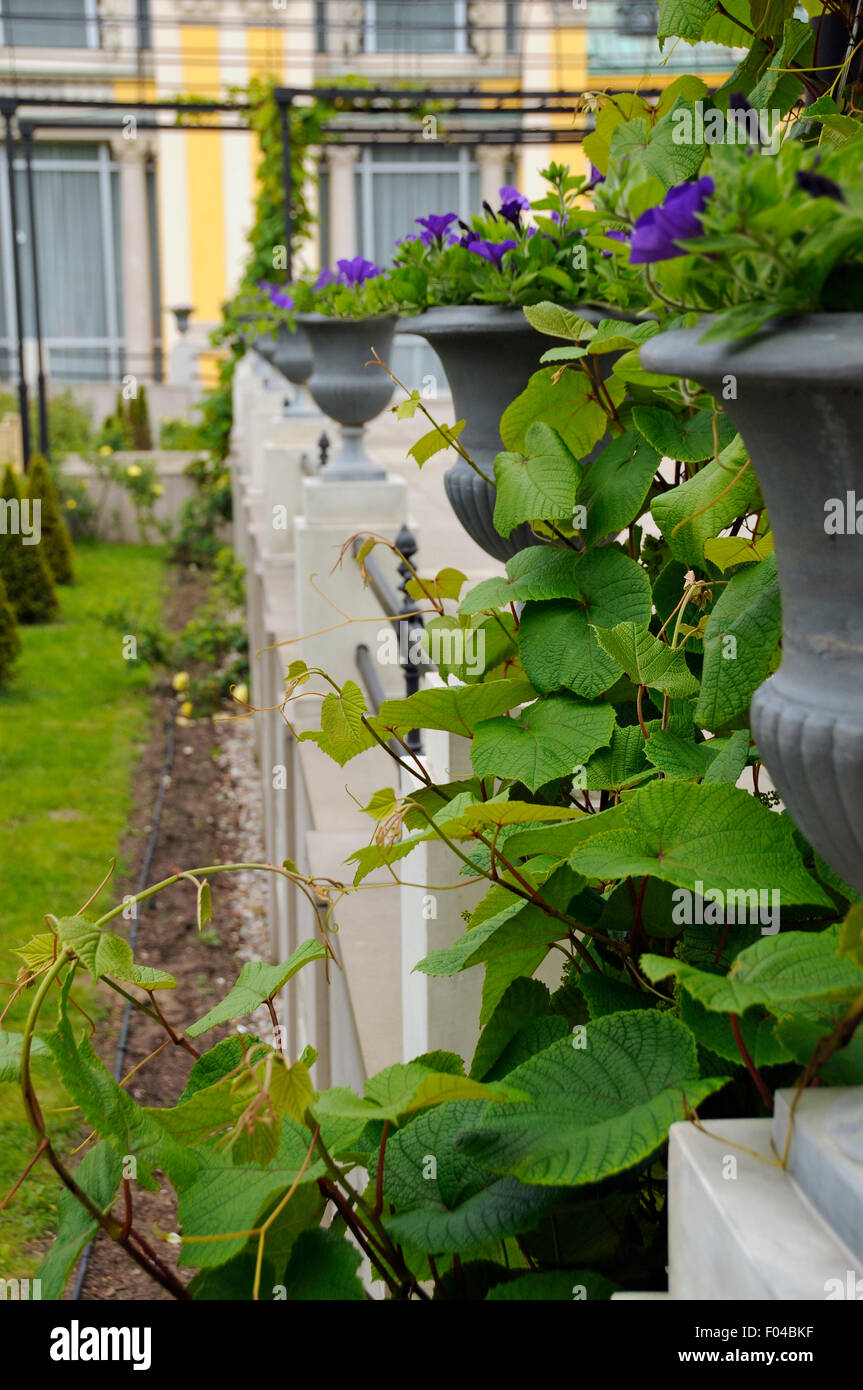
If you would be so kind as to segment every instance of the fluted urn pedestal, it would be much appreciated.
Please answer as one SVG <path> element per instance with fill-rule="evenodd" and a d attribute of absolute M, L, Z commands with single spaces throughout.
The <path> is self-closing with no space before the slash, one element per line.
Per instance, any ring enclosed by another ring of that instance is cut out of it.
<path fill-rule="evenodd" d="M 370 363 L 372 349 L 389 365 L 398 315 L 392 314 L 363 319 L 342 319 L 315 314 L 297 315 L 298 324 L 306 331 L 312 351 L 313 368 L 306 384 L 313 399 L 323 413 L 341 426 L 340 447 L 320 475 L 325 482 L 348 480 L 378 480 L 386 477 L 386 469 L 369 458 L 364 448 L 362 435 L 366 424 L 386 408 L 394 392 L 392 380 L 382 368 Z"/>
<path fill-rule="evenodd" d="M 767 507 L 774 537 L 783 611 L 781 668 L 756 691 L 751 703 L 751 727 L 759 752 L 794 822 L 827 862 L 853 887 L 863 892 L 863 313 L 805 315 L 776 321 L 770 331 L 741 342 L 698 343 L 705 326 L 658 335 L 642 347 L 639 360 L 646 369 L 692 379 L 713 393 L 746 443 Z"/>

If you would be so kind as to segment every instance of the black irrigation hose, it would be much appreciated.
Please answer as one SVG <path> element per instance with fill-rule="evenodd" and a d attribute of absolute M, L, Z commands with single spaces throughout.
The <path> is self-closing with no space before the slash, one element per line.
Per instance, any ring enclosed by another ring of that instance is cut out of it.
<path fill-rule="evenodd" d="M 175 725 L 172 713 L 166 725 L 167 746 L 154 807 L 149 839 L 138 881 L 137 892 L 142 892 L 146 888 L 158 838 L 166 790 L 173 769 L 175 754 Z M 127 1001 L 124 1008 L 114 1067 L 114 1079 L 118 1084 L 122 1077 L 127 1047 L 132 1005 Z M 73 1301 L 79 1301 L 87 1275 L 93 1244 L 92 1240 L 87 1243 L 80 1261 L 73 1294 Z M 133 916 L 129 942 L 133 952 L 137 943 L 139 926 L 139 914 L 137 910 Z"/>

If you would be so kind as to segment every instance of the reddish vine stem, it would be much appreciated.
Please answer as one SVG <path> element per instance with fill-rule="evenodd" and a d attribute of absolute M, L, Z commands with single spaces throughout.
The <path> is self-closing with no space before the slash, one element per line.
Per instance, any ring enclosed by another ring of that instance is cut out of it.
<path fill-rule="evenodd" d="M 766 1083 L 756 1067 L 743 1038 L 738 1015 L 732 1013 L 729 1017 L 731 1029 L 735 1043 L 743 1061 L 758 1090 L 763 1102 L 771 1114 L 774 1108 L 774 1098 Z"/>
<path fill-rule="evenodd" d="M 383 1122 L 381 1139 L 379 1147 L 376 1180 L 376 1198 L 374 1210 L 375 1219 L 380 1217 L 383 1207 L 383 1190 L 385 1151 L 391 1121 L 388 1119 Z"/>

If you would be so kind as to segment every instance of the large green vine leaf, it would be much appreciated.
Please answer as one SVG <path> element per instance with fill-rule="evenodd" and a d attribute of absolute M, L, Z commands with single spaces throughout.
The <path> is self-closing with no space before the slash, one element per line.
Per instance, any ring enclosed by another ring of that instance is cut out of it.
<path fill-rule="evenodd" d="M 84 1120 L 121 1156 L 134 1156 L 137 1161 L 137 1181 L 145 1188 L 152 1190 L 159 1188 L 152 1169 L 163 1168 L 178 1189 L 193 1179 L 198 1167 L 196 1155 L 182 1147 L 159 1122 L 157 1113 L 149 1113 L 137 1104 L 126 1089 L 119 1086 L 86 1037 L 76 1044 L 68 1018 L 62 1012 L 56 1030 L 42 1036 L 53 1056 L 58 1075 L 73 1101 L 80 1109 Z"/>
<path fill-rule="evenodd" d="M 658 690 L 672 699 L 684 699 L 698 691 L 698 682 L 689 670 L 684 653 L 681 649 L 673 649 L 656 637 L 646 627 L 639 627 L 635 622 L 624 622 L 610 629 L 597 631 L 597 639 L 601 647 L 624 671 L 635 684 Z"/>
<path fill-rule="evenodd" d="M 388 729 L 439 729 L 470 737 L 478 723 L 533 698 L 535 692 L 529 681 L 519 678 L 510 678 L 471 686 L 422 689 L 409 697 L 384 701 L 379 710 L 379 724 Z"/>
<path fill-rule="evenodd" d="M 415 969 L 429 975 L 450 976 L 483 962 L 502 957 L 515 956 L 519 961 L 529 948 L 543 948 L 551 942 L 568 935 L 568 926 L 536 904 L 511 895 L 513 901 L 490 918 L 472 927 L 451 946 L 434 951 L 418 963 Z M 564 911 L 584 881 L 565 866 L 554 873 L 543 887 L 542 894 L 545 901 L 559 911 Z"/>
<path fill-rule="evenodd" d="M 518 1276 L 506 1282 L 495 1285 L 486 1296 L 485 1301 L 588 1301 L 608 1301 L 619 1286 L 604 1276 L 589 1270 L 569 1269 L 553 1269 Z"/>
<path fill-rule="evenodd" d="M 485 1106 L 472 1101 L 445 1105 L 420 1116 L 390 1139 L 386 1148 L 384 1172 L 384 1203 L 395 1207 L 395 1214 L 384 1218 L 388 1232 L 398 1240 L 428 1253 L 461 1252 L 535 1228 L 556 1200 L 556 1194 L 545 1189 L 525 1186 L 514 1178 L 497 1176 L 478 1166 L 455 1147 L 458 1135 L 480 1117 Z"/>
<path fill-rule="evenodd" d="M 296 1240 L 284 1278 L 284 1298 L 288 1301 L 365 1301 L 366 1294 L 359 1273 L 361 1253 L 339 1233 L 331 1229 L 310 1229 L 301 1232 Z"/>
<path fill-rule="evenodd" d="M 744 790 L 725 784 L 696 784 L 666 780 L 651 784 L 633 793 L 614 829 L 594 835 L 571 853 L 570 864 L 586 876 L 608 880 L 646 873 L 695 892 L 697 885 L 725 893 L 758 890 L 781 893 L 782 904 L 807 904 L 831 908 L 831 900 L 803 865 L 790 820 L 771 811 Z"/>
<path fill-rule="evenodd" d="M 653 983 L 673 974 L 686 991 L 707 1009 L 715 1012 L 741 1014 L 753 1006 L 762 1005 L 777 1013 L 793 1012 L 796 1006 L 816 1001 L 851 1001 L 863 994 L 863 971 L 851 960 L 838 951 L 840 923 L 818 932 L 782 932 L 775 936 L 766 936 L 740 952 L 727 976 L 715 975 L 684 962 L 646 954 L 641 959 L 642 969 Z"/>
<path fill-rule="evenodd" d="M 521 523 L 539 520 L 571 520 L 575 495 L 580 473 L 580 465 L 556 431 L 544 423 L 534 423 L 527 429 L 524 452 L 503 451 L 495 457 L 494 468 L 497 487 L 494 514 L 494 526 L 500 534 L 507 537 Z"/>
<path fill-rule="evenodd" d="M 751 467 L 745 467 L 747 455 L 741 440 L 737 437 L 721 453 L 718 459 L 711 462 L 684 483 L 655 498 L 651 506 L 651 512 L 668 544 L 673 556 L 689 566 L 703 567 L 704 562 L 704 544 L 737 518 L 750 510 L 758 494 L 757 482 Z"/>
<path fill-rule="evenodd" d="M 720 595 L 708 620 L 704 635 L 704 659 L 701 688 L 695 718 L 704 729 L 717 730 L 748 708 L 753 693 L 767 676 L 774 658 L 782 629 L 781 603 L 775 556 L 770 555 L 757 564 L 748 566 L 734 575 Z"/>
<path fill-rule="evenodd" d="M 508 1082 L 531 1095 L 532 1103 L 517 1103 L 508 1108 L 492 1104 L 459 1143 L 460 1150 L 494 1172 L 511 1174 L 530 1184 L 573 1186 L 596 1182 L 644 1161 L 664 1142 L 671 1122 L 685 1118 L 684 1099 L 694 1107 L 725 1084 L 727 1077 L 700 1078 L 693 1034 L 674 1018 L 654 1010 L 633 1010 L 602 1017 L 584 1026 L 584 1047 L 572 1045 L 580 1039 L 562 1039 L 509 1074 Z"/>
<path fill-rule="evenodd" d="M 359 1098 L 349 1087 L 337 1086 L 323 1092 L 311 1107 L 316 1118 L 337 1117 L 342 1119 L 387 1120 L 395 1123 L 424 1109 L 459 1100 L 474 1100 L 505 1099 L 510 1092 L 508 1087 L 488 1087 L 462 1073 L 438 1070 L 419 1061 L 389 1066 L 366 1081 L 364 1098 Z"/>
<path fill-rule="evenodd" d="M 634 430 L 630 430 L 609 444 L 595 460 L 585 464 L 576 495 L 576 504 L 585 507 L 586 523 L 580 531 L 588 546 L 620 532 L 639 516 L 661 459 L 657 451 Z"/>
<path fill-rule="evenodd" d="M 528 602 L 523 610 L 519 632 L 519 652 L 527 674 L 538 692 L 547 694 L 564 687 L 589 700 L 603 693 L 620 677 L 620 664 L 600 646 L 593 628 L 613 628 L 623 622 L 647 625 L 651 611 L 650 585 L 645 570 L 617 550 L 607 549 L 587 554 L 572 573 L 572 584 L 579 589 L 577 598 L 552 602 Z"/>
<path fill-rule="evenodd" d="M 556 430 L 576 459 L 584 458 L 607 431 L 606 412 L 596 399 L 596 388 L 581 370 L 566 369 L 558 382 L 559 368 L 547 367 L 533 374 L 527 387 L 506 409 L 500 423 L 501 438 L 507 450 L 525 452 L 527 431 L 534 422 L 541 422 Z M 612 378 L 605 385 L 614 406 L 620 405 L 625 393 L 624 384 Z"/>
<path fill-rule="evenodd" d="M 310 1133 L 287 1117 L 282 1123 L 277 1153 L 267 1166 L 232 1163 L 230 1151 L 198 1148 L 199 1172 L 194 1181 L 180 1193 L 178 1214 L 183 1240 L 182 1263 L 203 1268 L 215 1267 L 224 1263 L 243 1249 L 260 1213 L 274 1200 L 286 1193 L 296 1182 L 300 1187 L 316 1182 L 326 1171 L 323 1162 L 314 1158 L 303 1171 L 311 1141 Z"/>
<path fill-rule="evenodd" d="M 583 766 L 595 751 L 609 742 L 614 724 L 614 711 L 611 705 L 588 704 L 568 696 L 560 695 L 541 699 L 525 708 L 513 718 L 504 717 L 485 720 L 476 725 L 471 746 L 471 756 L 474 768 L 480 776 L 496 776 L 521 781 L 532 791 L 557 777 L 571 775 L 576 767 Z"/>
<path fill-rule="evenodd" d="M 98 1223 L 69 1191 L 63 1189 L 59 1195 L 56 1237 L 40 1265 L 38 1277 L 41 1281 L 41 1297 L 47 1300 L 60 1300 L 67 1281 L 84 1247 L 97 1233 Z M 123 1158 L 108 1143 L 99 1142 L 87 1152 L 74 1173 L 75 1181 L 104 1214 L 110 1210 L 123 1173 Z"/>

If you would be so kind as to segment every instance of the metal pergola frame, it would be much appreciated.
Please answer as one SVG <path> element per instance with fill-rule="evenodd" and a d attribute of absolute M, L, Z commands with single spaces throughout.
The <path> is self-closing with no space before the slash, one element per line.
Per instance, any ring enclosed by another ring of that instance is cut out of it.
<path fill-rule="evenodd" d="M 574 103 L 583 93 L 561 89 L 530 92 L 462 87 L 355 88 L 333 85 L 305 87 L 274 87 L 273 94 L 279 113 L 282 144 L 286 270 L 288 280 L 292 275 L 293 203 L 292 147 L 290 117 L 295 101 L 320 99 L 343 102 L 345 116 L 367 116 L 388 121 L 391 125 L 343 125 L 337 116 L 323 127 L 330 141 L 345 136 L 360 144 L 390 143 L 396 146 L 424 139 L 422 132 L 394 122 L 420 118 L 429 102 L 452 102 L 452 107 L 432 113 L 442 122 L 448 118 L 460 123 L 448 132 L 448 142 L 455 145 L 555 143 L 579 144 L 590 127 L 587 118 L 580 128 L 565 129 L 551 124 L 552 115 L 574 115 Z M 49 446 L 32 167 L 33 136 L 37 130 L 97 131 L 104 134 L 121 133 L 122 126 L 84 118 L 67 120 L 37 116 L 22 119 L 18 113 L 26 108 L 96 111 L 152 116 L 138 122 L 138 128 L 159 133 L 199 131 L 253 133 L 250 125 L 161 123 L 154 118 L 158 112 L 192 115 L 244 114 L 254 108 L 247 102 L 118 101 L 109 99 L 0 96 L 0 114 L 4 119 L 12 237 L 12 251 L 18 356 L 18 392 L 25 471 L 30 457 L 29 403 L 25 367 L 20 256 L 17 238 L 17 208 L 14 173 L 15 138 L 12 124 L 17 120 L 24 156 L 29 215 L 38 373 L 37 379 L 40 450 L 46 454 Z M 461 124 L 461 117 L 545 116 L 548 124 L 526 126 L 518 124 L 491 132 L 487 124 Z M 641 92 L 647 99 L 660 95 L 652 89 Z"/>

